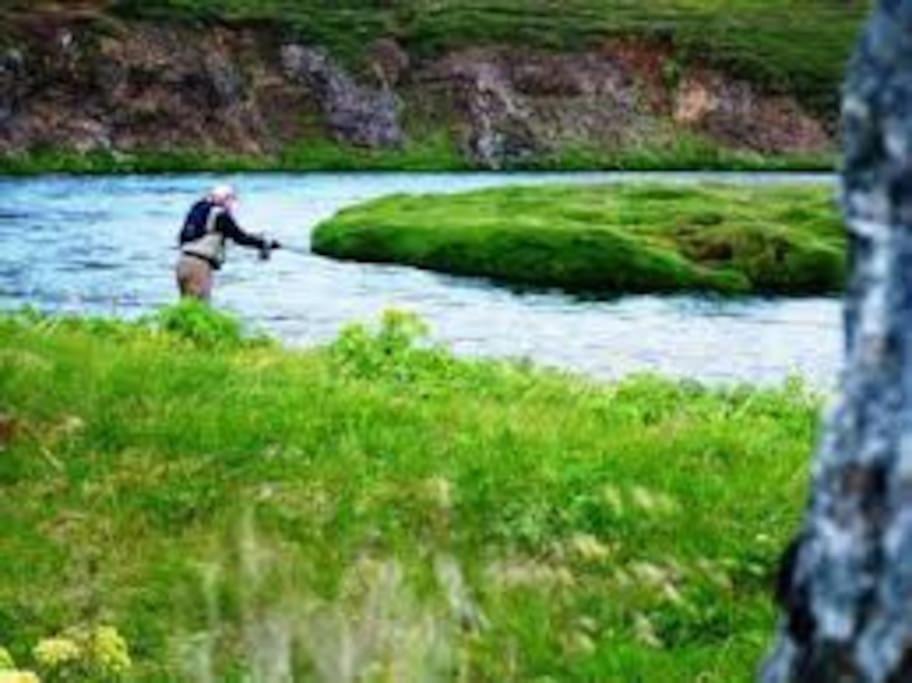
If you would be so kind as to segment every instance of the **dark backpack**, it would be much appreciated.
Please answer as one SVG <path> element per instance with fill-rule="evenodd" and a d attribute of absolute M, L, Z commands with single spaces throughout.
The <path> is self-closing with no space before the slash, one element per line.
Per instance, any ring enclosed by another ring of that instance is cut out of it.
<path fill-rule="evenodd" d="M 182 245 L 199 239 L 205 235 L 210 211 L 212 210 L 213 205 L 206 201 L 200 201 L 193 206 L 187 216 L 179 236 L 179 244 Z"/>

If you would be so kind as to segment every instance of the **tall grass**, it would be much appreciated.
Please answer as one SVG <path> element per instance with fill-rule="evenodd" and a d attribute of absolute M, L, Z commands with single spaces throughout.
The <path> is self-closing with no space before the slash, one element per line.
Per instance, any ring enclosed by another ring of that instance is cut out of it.
<path fill-rule="evenodd" d="M 0 640 L 19 661 L 37 637 L 80 623 L 112 623 L 129 639 L 136 681 L 185 681 L 189 652 L 198 680 L 342 680 L 356 670 L 364 680 L 565 681 L 749 681 L 775 618 L 768 593 L 777 558 L 798 519 L 819 404 L 797 382 L 778 389 L 708 387 L 645 376 L 606 385 L 510 363 L 459 360 L 419 338 L 422 326 L 404 314 L 390 315 L 380 327 L 353 327 L 327 348 L 292 352 L 239 337 L 220 318 L 201 325 L 199 308 L 136 324 L 21 316 L 0 317 L 0 410 L 4 415 L 0 478 Z M 227 330 L 220 344 L 194 333 L 200 327 Z M 256 537 L 243 533 L 246 514 Z"/>

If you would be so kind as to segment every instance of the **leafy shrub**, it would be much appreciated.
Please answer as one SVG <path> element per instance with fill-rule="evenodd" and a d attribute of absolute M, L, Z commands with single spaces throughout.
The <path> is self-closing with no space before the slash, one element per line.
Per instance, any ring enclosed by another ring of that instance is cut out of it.
<path fill-rule="evenodd" d="M 422 348 L 418 345 L 428 337 L 429 329 L 421 319 L 412 313 L 394 310 L 384 312 L 378 331 L 373 332 L 362 324 L 347 326 L 329 348 L 330 355 L 340 369 L 358 378 L 370 378 L 391 374 L 401 379 L 413 379 L 420 363 L 414 362 L 420 360 L 442 363 L 446 363 L 446 353 L 437 349 Z"/>
<path fill-rule="evenodd" d="M 0 670 L 0 683 L 40 683 L 40 679 L 32 672 L 28 671 L 10 670 Z"/>
<path fill-rule="evenodd" d="M 4 648 L 0 646 L 0 671 L 7 671 L 15 669 L 15 664 L 13 659 L 9 652 Z"/>
<path fill-rule="evenodd" d="M 5 649 L 0 646 L 0 683 L 99 683 L 115 683 L 122 680 L 133 666 L 127 643 L 115 628 L 108 626 L 98 626 L 93 628 L 72 628 L 57 636 L 41 639 L 31 650 L 35 670 L 41 674 L 41 679 L 35 672 L 16 669 L 13 659 Z"/>
<path fill-rule="evenodd" d="M 241 322 L 233 316 L 220 311 L 204 303 L 189 298 L 177 304 L 162 309 L 149 320 L 154 326 L 163 331 L 201 347 L 212 348 L 228 348 L 239 347 L 252 340 L 245 336 Z"/>

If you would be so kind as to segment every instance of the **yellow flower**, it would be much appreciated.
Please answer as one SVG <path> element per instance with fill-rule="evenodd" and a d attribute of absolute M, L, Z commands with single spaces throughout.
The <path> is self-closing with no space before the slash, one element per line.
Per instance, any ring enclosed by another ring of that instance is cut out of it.
<path fill-rule="evenodd" d="M 30 671 L 6 670 L 8 671 L 0 671 L 0 683 L 41 683 L 39 677 L 34 673 Z"/>
<path fill-rule="evenodd" d="M 4 648 L 0 646 L 0 672 L 7 671 L 15 669 L 15 664 L 9 652 Z"/>
<path fill-rule="evenodd" d="M 664 645 L 657 635 L 653 625 L 647 616 L 640 614 L 636 614 L 634 621 L 634 634 L 636 639 L 642 644 L 648 647 L 658 649 Z"/>
<path fill-rule="evenodd" d="M 127 671 L 132 665 L 127 643 L 115 628 L 107 626 L 100 626 L 93 631 L 91 641 L 91 653 L 94 663 L 107 673 L 112 674 L 118 674 Z"/>
<path fill-rule="evenodd" d="M 42 639 L 33 649 L 33 655 L 36 661 L 44 668 L 55 669 L 79 659 L 81 655 L 81 651 L 77 643 L 68 638 L 60 637 Z"/>
<path fill-rule="evenodd" d="M 611 511 L 618 515 L 622 513 L 624 508 L 623 500 L 620 492 L 617 487 L 610 485 L 606 485 L 601 492 L 603 502 Z"/>
<path fill-rule="evenodd" d="M 580 533 L 575 535 L 570 539 L 569 544 L 572 551 L 582 559 L 591 562 L 601 562 L 609 558 L 612 551 L 611 547 L 602 543 L 593 535 Z"/>
<path fill-rule="evenodd" d="M 667 573 L 663 568 L 653 563 L 643 561 L 634 563 L 629 567 L 637 579 L 643 584 L 653 587 L 659 587 L 665 584 L 668 578 Z"/>
<path fill-rule="evenodd" d="M 538 588 L 551 589 L 570 588 L 574 586 L 576 581 L 572 573 L 568 568 L 561 566 L 553 566 L 537 562 L 533 560 L 520 560 L 495 563 L 488 570 L 494 582 L 503 588 L 511 589 L 520 588 Z"/>
<path fill-rule="evenodd" d="M 568 655 L 579 655 L 581 656 L 590 655 L 596 651 L 596 644 L 592 637 L 587 633 L 580 631 L 575 631 L 562 639 L 562 644 Z"/>
<path fill-rule="evenodd" d="M 677 502 L 671 497 L 664 493 L 654 492 L 639 486 L 635 486 L 630 493 L 634 504 L 647 514 L 669 515 L 675 513 L 678 508 Z"/>
<path fill-rule="evenodd" d="M 434 476 L 424 481 L 425 495 L 429 502 L 444 510 L 451 508 L 453 499 L 451 482 L 446 478 L 439 476 Z"/>

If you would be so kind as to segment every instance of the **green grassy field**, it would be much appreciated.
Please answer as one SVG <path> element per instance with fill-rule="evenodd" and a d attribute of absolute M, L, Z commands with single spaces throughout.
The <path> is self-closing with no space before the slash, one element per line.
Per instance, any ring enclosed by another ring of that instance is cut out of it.
<path fill-rule="evenodd" d="M 777 558 L 799 518 L 819 405 L 797 382 L 780 389 L 712 389 L 645 376 L 607 385 L 509 363 L 458 360 L 422 341 L 420 323 L 392 313 L 380 329 L 350 328 L 326 348 L 296 352 L 240 336 L 236 323 L 194 306 L 165 312 L 144 325 L 45 318 L 28 314 L 0 317 L 0 642 L 24 668 L 35 640 L 73 626 L 113 625 L 129 640 L 136 681 L 283 681 L 268 667 L 287 662 L 303 681 L 587 681 L 736 683 L 749 681 L 772 632 L 774 613 L 769 594 Z M 182 662 L 196 671 L 196 677 L 181 676 Z"/>
<path fill-rule="evenodd" d="M 362 0 L 328 3 L 315 0 L 119 0 L 113 10 L 124 15 L 159 19 L 261 21 L 279 21 L 291 31 L 324 45 L 353 62 L 372 38 L 394 36 L 415 56 L 433 55 L 450 48 L 489 43 L 514 44 L 556 50 L 576 50 L 596 45 L 607 37 L 642 37 L 671 43 L 683 61 L 707 61 L 776 90 L 794 93 L 818 110 L 827 110 L 835 104 L 844 64 L 869 3 L 840 0 L 729 0 L 653 0 L 647 3 L 630 0 L 446 0 L 439 2 L 414 0 L 386 3 Z"/>
<path fill-rule="evenodd" d="M 734 294 L 752 292 L 804 295 L 838 291 L 844 280 L 844 235 L 830 190 L 823 187 L 746 187 L 711 185 L 695 187 L 627 184 L 602 186 L 511 187 L 451 195 L 391 196 L 347 209 L 317 227 L 312 239 L 315 252 L 342 259 L 406 264 L 454 274 L 486 277 L 506 283 L 597 293 L 650 292 L 708 290 Z"/>

